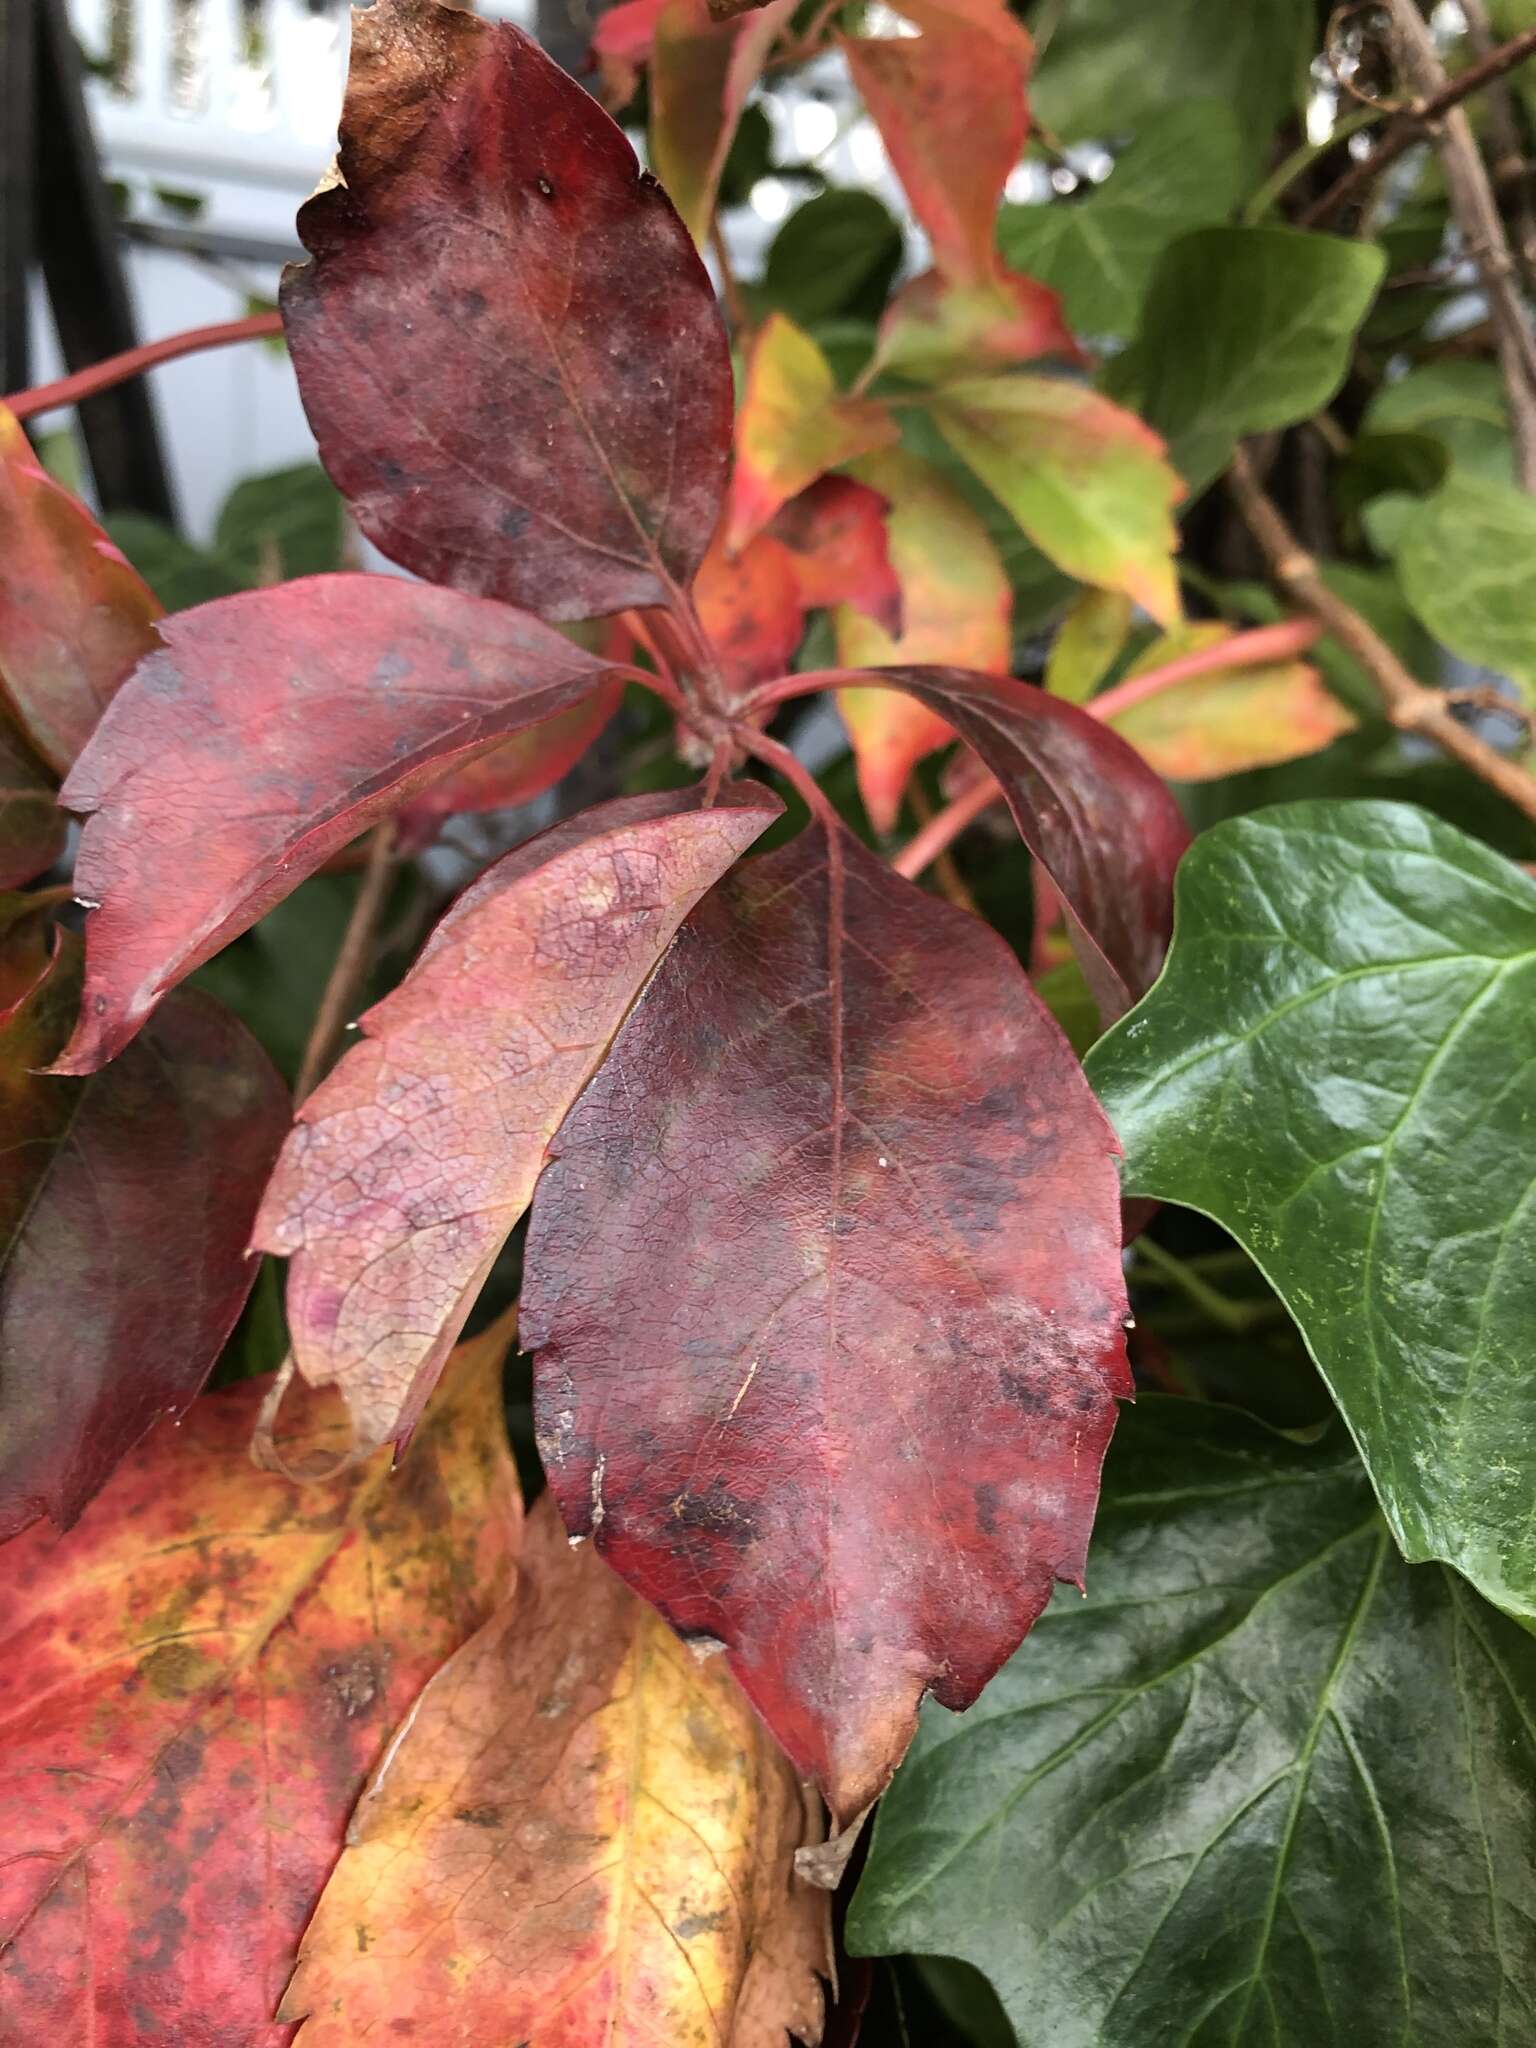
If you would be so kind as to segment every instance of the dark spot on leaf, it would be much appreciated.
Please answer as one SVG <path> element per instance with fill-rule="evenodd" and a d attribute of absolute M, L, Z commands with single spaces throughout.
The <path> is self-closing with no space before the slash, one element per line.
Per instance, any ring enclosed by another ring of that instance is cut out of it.
<path fill-rule="evenodd" d="M 454 1818 L 462 1823 L 482 1829 L 494 1829 L 500 1825 L 502 1817 L 500 1808 L 493 1804 L 486 1803 L 477 1806 L 461 1808 L 455 1811 Z"/>
<path fill-rule="evenodd" d="M 702 1934 L 719 1932 L 726 1923 L 726 1915 L 723 1909 L 707 1913 L 692 1913 L 684 1916 L 672 1924 L 671 1932 L 681 1941 L 688 1941 Z"/>
<path fill-rule="evenodd" d="M 521 507 L 509 506 L 501 515 L 498 521 L 498 529 L 503 536 L 512 539 L 519 537 L 529 525 L 529 513 Z"/>

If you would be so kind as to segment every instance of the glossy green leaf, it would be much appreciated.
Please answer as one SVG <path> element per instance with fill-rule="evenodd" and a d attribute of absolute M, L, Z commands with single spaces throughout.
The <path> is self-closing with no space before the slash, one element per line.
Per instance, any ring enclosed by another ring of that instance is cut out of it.
<path fill-rule="evenodd" d="M 1171 103 L 1196 96 L 1218 98 L 1232 109 L 1255 160 L 1278 119 L 1302 106 L 1315 23 L 1310 0 L 1242 0 L 1242 5 L 1218 7 L 1202 0 L 1073 0 L 1049 16 L 1053 26 L 1031 85 L 1031 103 L 1041 123 L 1065 140 L 1088 140 L 1137 128 Z"/>
<path fill-rule="evenodd" d="M 1532 563 L 1536 558 L 1536 499 L 1515 487 L 1455 469 L 1436 493 L 1407 507 L 1391 531 L 1399 576 L 1407 601 L 1431 633 L 1462 659 L 1507 675 L 1519 684 L 1528 704 L 1536 705 L 1536 611 L 1532 591 Z"/>
<path fill-rule="evenodd" d="M 1398 1560 L 1347 1440 L 1303 1448 L 1235 1411 L 1150 1395 L 1123 1417 L 1110 1452 L 1084 1600 L 1066 1591 L 966 1716 L 931 1707 L 880 1812 L 847 1935 L 855 1954 L 910 1949 L 960 1955 L 989 1975 L 1025 2048 L 1524 2048 L 1536 2026 L 1536 1644 L 1447 1572 Z"/>
<path fill-rule="evenodd" d="M 841 188 L 817 195 L 790 215 L 770 246 L 760 297 L 767 305 L 782 311 L 802 327 L 837 316 L 876 317 L 902 258 L 902 232 L 887 208 L 871 194 Z"/>
<path fill-rule="evenodd" d="M 1183 1204 L 1215 1218 L 1244 1245 L 1288 1305 L 1355 1436 L 1404 1554 L 1453 1564 L 1497 1604 L 1536 1622 L 1536 1387 L 1529 1356 L 1536 1311 L 1536 1203 L 1532 1203 L 1536 1094 L 1536 882 L 1458 830 L 1403 805 L 1310 803 L 1280 807 L 1220 826 L 1198 839 L 1178 872 L 1174 942 L 1161 981 L 1091 1054 L 1088 1069 L 1126 1149 L 1126 1191 Z"/>
<path fill-rule="evenodd" d="M 1193 491 L 1202 488 L 1225 466 L 1235 442 L 1245 435 L 1291 424 L 1323 406 L 1339 388 L 1347 371 L 1353 338 L 1381 281 L 1385 259 L 1371 244 L 1277 227 L 1202 228 L 1170 244 L 1156 267 L 1134 343 L 1106 370 L 1104 387 L 1168 438 L 1174 463 Z"/>
<path fill-rule="evenodd" d="M 104 522 L 106 532 L 153 591 L 169 614 L 233 594 L 247 585 L 232 564 L 185 541 L 173 528 L 148 515 L 129 512 L 109 515 Z"/>
<path fill-rule="evenodd" d="M 1087 335 L 1127 335 L 1133 330 L 1161 250 L 1183 232 L 1227 218 L 1243 190 L 1245 146 L 1231 107 L 1217 100 L 1181 100 L 1165 105 L 1146 121 L 1102 185 L 1072 198 L 1034 206 L 1004 205 L 999 216 L 999 240 L 1009 265 L 1048 284 L 1062 295 L 1070 325 Z"/>
<path fill-rule="evenodd" d="M 1513 481 L 1513 448 L 1501 374 L 1493 362 L 1452 360 L 1422 364 L 1380 389 L 1367 409 L 1364 423 L 1371 434 L 1415 434 L 1441 442 L 1454 466 L 1499 481 Z"/>

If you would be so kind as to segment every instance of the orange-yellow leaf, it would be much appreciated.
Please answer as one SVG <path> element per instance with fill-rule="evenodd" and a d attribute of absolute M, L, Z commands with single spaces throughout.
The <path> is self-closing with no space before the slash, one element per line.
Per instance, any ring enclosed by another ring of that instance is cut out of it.
<path fill-rule="evenodd" d="M 941 383 L 951 377 L 1005 369 L 1045 356 L 1081 361 L 1081 352 L 1066 325 L 1059 296 L 1048 287 L 999 265 L 993 275 L 979 281 L 953 283 L 934 270 L 913 280 L 895 295 L 880 322 L 876 353 L 878 367 L 923 382 Z"/>
<path fill-rule="evenodd" d="M 434 1681 L 357 1808 L 344 1852 L 306 1936 L 282 2013 L 305 2020 L 300 2048 L 407 2037 L 418 2048 L 503 2044 L 550 2048 L 784 2048 L 789 2033 L 810 2044 L 821 2038 L 821 1974 L 830 1974 L 828 1897 L 794 1876 L 795 1849 L 821 1836 L 793 1770 L 773 1745 L 720 1658 L 694 1656 L 588 1547 L 572 1550 L 548 1493 L 530 1515 L 516 1594 Z"/>
<path fill-rule="evenodd" d="M 1113 713 L 1108 722 L 1169 780 L 1200 781 L 1283 762 L 1316 752 L 1354 727 L 1354 717 L 1327 689 L 1317 668 L 1303 661 L 1290 659 L 1265 666 L 1219 670 L 1186 679 Z M 1199 622 L 1158 638 L 1127 671 L 1126 682 L 1189 653 L 1220 644 L 1232 631 L 1218 622 Z"/>
<path fill-rule="evenodd" d="M 17 420 L 0 405 L 0 688 L 36 752 L 60 774 L 69 768 L 118 685 L 141 658 L 159 644 L 153 625 L 163 608 L 81 504 L 41 469 Z"/>
<path fill-rule="evenodd" d="M 363 1447 L 406 1438 L 504 1240 L 527 1204 L 551 1138 L 686 914 L 782 808 L 765 790 L 741 783 L 704 810 L 697 789 L 614 800 L 555 827 L 498 861 L 457 900 L 400 986 L 361 1018 L 362 1039 L 302 1106 L 257 1216 L 254 1243 L 291 1258 L 287 1312 L 297 1367 L 313 1385 L 337 1384 Z"/>
<path fill-rule="evenodd" d="M 1119 657 L 1129 632 L 1133 608 L 1130 598 L 1119 592 L 1089 588 L 1082 591 L 1069 609 L 1057 633 L 1045 666 L 1044 686 L 1052 694 L 1081 705 L 1089 699 Z"/>
<path fill-rule="evenodd" d="M 201 1397 L 180 1427 L 163 1424 L 128 1457 L 67 1536 L 39 1524 L 9 1545 L 0 1586 L 0 1840 L 0 2041 L 138 2048 L 151 2041 L 187 2048 L 274 2048 L 288 2036 L 272 2019 L 302 1930 L 337 1856 L 354 1800 L 420 1688 L 504 1597 L 517 1540 L 520 1506 L 501 1422 L 501 1361 L 511 1330 L 505 1323 L 464 1348 L 397 1471 L 385 1457 L 344 1481 L 301 1488 L 252 1466 L 247 1448 L 265 1381 Z M 301 1389 L 295 1416 L 309 1440 L 339 1444 L 346 1431 Z"/>
<path fill-rule="evenodd" d="M 1009 671 L 1011 594 L 1008 577 L 982 522 L 958 490 L 931 466 L 903 451 L 888 451 L 861 461 L 856 476 L 887 499 L 890 560 L 903 594 L 903 629 L 899 637 L 848 604 L 834 615 L 839 663 L 849 667 L 947 665 L 1001 674 Z M 838 703 L 853 744 L 861 796 L 878 832 L 894 828 L 902 796 L 917 761 L 953 737 L 948 726 L 934 712 L 899 691 L 858 687 L 839 690 Z"/>
<path fill-rule="evenodd" d="M 817 344 L 782 313 L 773 313 L 759 332 L 749 356 L 743 394 L 736 421 L 736 452 L 726 528 L 726 546 L 734 552 L 760 531 L 781 507 L 826 472 L 899 440 L 899 431 L 887 408 L 873 400 L 840 397 L 830 366 Z"/>

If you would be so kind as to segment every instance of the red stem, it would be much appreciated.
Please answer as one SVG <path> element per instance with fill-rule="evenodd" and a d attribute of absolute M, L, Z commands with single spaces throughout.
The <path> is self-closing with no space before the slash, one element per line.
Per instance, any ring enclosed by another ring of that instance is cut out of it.
<path fill-rule="evenodd" d="M 57 407 L 73 405 L 157 365 L 195 352 L 282 333 L 281 315 L 276 310 L 229 322 L 186 331 L 119 353 L 52 383 L 6 396 L 1 402 L 20 421 Z"/>
<path fill-rule="evenodd" d="M 745 727 L 737 727 L 735 736 L 744 749 L 783 775 L 799 793 L 812 813 L 828 832 L 834 836 L 841 828 L 841 822 L 835 809 L 811 773 L 789 750 L 767 736 Z"/>

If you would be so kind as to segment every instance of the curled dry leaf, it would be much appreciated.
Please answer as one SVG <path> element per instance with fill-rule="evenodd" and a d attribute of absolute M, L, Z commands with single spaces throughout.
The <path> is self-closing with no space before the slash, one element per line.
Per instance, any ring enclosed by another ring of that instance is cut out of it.
<path fill-rule="evenodd" d="M 343 1854 L 308 1931 L 282 2013 L 304 2019 L 301 2048 L 328 2048 L 394 2032 L 428 2048 L 468 2042 L 524 2042 L 530 2048 L 785 2048 L 787 2033 L 813 2045 L 820 2037 L 823 1997 L 817 1974 L 831 1975 L 828 1899 L 793 1876 L 795 1849 L 820 1835 L 819 1816 L 719 1659 L 697 1660 L 589 1548 L 573 1552 L 547 1494 L 529 1517 L 516 1593 L 432 1682 L 360 1803 Z"/>
<path fill-rule="evenodd" d="M 164 647 L 141 664 L 110 710 L 60 793 L 65 806 L 88 815 L 76 865 L 76 889 L 89 906 L 86 986 L 81 1021 L 56 1072 L 89 1072 L 122 1048 L 170 987 L 254 922 L 341 847 L 435 778 L 487 751 L 497 740 L 584 702 L 612 667 L 537 620 L 500 604 L 394 578 L 334 574 L 231 596 L 178 615 L 163 626 Z"/>
<path fill-rule="evenodd" d="M 140 1042 L 106 1073 L 81 1082 L 41 1073 L 69 1030 L 79 989 L 78 942 L 67 938 L 52 965 L 43 959 L 45 917 L 25 910 L 0 937 L 0 966 L 10 1001 L 0 1016 L 0 1093 L 6 1142 L 0 1161 L 0 1541 L 45 1515 L 62 1528 L 71 1524 L 124 1456 L 157 1420 L 184 1411 L 207 1378 L 256 1278 L 245 1248 L 251 1220 L 288 1121 L 287 1092 L 264 1052 L 238 1021 L 202 992 L 179 991 Z"/>
<path fill-rule="evenodd" d="M 767 792 L 745 783 L 728 787 L 709 809 L 698 790 L 621 798 L 583 813 L 515 850 L 478 879 L 443 919 L 404 983 L 361 1019 L 364 1037 L 302 1106 L 255 1223 L 256 1245 L 292 1257 L 287 1308 L 296 1362 L 310 1382 L 340 1387 L 361 1445 L 406 1438 L 505 1238 L 529 1201 L 547 1144 L 688 911 L 782 808 Z"/>
<path fill-rule="evenodd" d="M 1067 909 L 1087 980 L 1106 1022 L 1114 1020 L 1150 987 L 1160 970 L 1172 928 L 1174 871 L 1191 837 L 1177 804 L 1165 785 L 1128 743 L 1080 708 L 1016 681 L 932 667 L 893 671 L 891 680 L 945 719 L 998 779 L 1026 845 L 1047 872 Z"/>
<path fill-rule="evenodd" d="M 878 401 L 840 396 L 828 360 L 814 341 L 782 313 L 773 312 L 757 334 L 748 358 L 742 402 L 736 418 L 736 452 L 725 538 L 728 550 L 737 552 L 789 501 L 829 470 L 898 441 L 900 432 L 890 411 Z"/>
<path fill-rule="evenodd" d="M 735 1673 L 795 1765 L 818 1779 L 841 1826 L 879 1793 L 908 1744 L 923 1693 L 966 1706 L 1043 1609 L 1056 1577 L 1078 1580 L 1117 1395 L 1128 1394 L 1115 1144 L 1068 1047 L 1004 942 L 978 921 L 911 887 L 843 832 L 829 842 L 818 829 L 737 870 L 699 905 L 551 1146 L 526 1246 L 522 1341 L 536 1356 L 535 1404 L 540 1446 L 563 1516 L 684 1634 L 724 1641 Z"/>
<path fill-rule="evenodd" d="M 839 610 L 835 620 L 839 661 L 850 668 L 931 663 L 1006 674 L 1010 663 L 1012 593 L 1007 574 L 982 521 L 957 488 L 932 467 L 904 451 L 888 451 L 860 462 L 857 475 L 888 501 L 889 558 L 902 594 L 902 622 L 897 632 L 852 603 Z M 888 689 L 849 687 L 838 691 L 839 708 L 853 744 L 861 796 L 877 832 L 892 831 L 916 762 L 954 737 L 945 719 L 909 695 Z"/>
<path fill-rule="evenodd" d="M 272 2019 L 301 1932 L 340 1849 L 347 1817 L 389 1734 L 433 1672 L 483 1621 L 506 1587 L 520 1509 L 500 1416 L 500 1362 L 510 1333 L 505 1325 L 466 1346 L 397 1472 L 383 1459 L 347 1481 L 299 1490 L 251 1466 L 246 1447 L 266 1383 L 251 1381 L 195 1402 L 180 1430 L 164 1425 L 130 1456 L 67 1539 L 37 1527 L 11 1545 L 0 1581 L 0 1707 L 6 1722 L 0 1797 L 0 2039 L 135 2048 L 162 2038 L 180 2048 L 277 2048 L 289 2033 Z M 303 1428 L 322 1433 L 317 1397 L 304 1395 Z"/>
<path fill-rule="evenodd" d="M 67 771 L 116 689 L 137 661 L 157 644 L 154 625 L 162 610 L 155 597 L 82 505 L 41 468 L 16 418 L 0 405 L 0 689 L 35 750 L 56 773 Z"/>
<path fill-rule="evenodd" d="M 707 275 L 672 205 L 605 112 L 520 30 L 425 0 L 382 0 L 353 16 L 352 59 L 340 131 L 339 178 L 300 210 L 299 232 L 314 261 L 286 273 L 281 302 L 296 374 L 324 462 L 365 532 L 392 558 L 435 582 L 512 601 L 549 619 L 578 619 L 659 601 L 691 577 L 717 524 L 725 484 L 733 400 L 728 346 Z"/>

